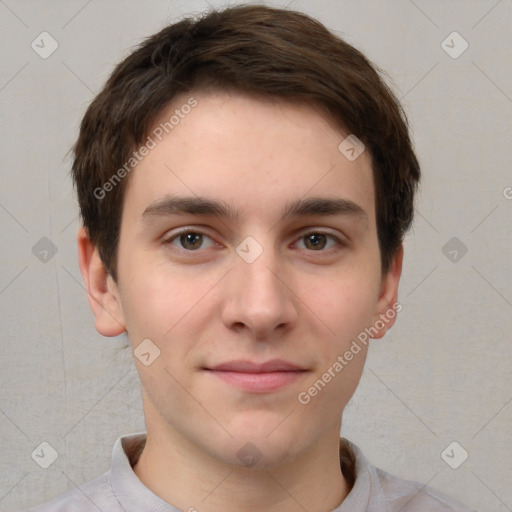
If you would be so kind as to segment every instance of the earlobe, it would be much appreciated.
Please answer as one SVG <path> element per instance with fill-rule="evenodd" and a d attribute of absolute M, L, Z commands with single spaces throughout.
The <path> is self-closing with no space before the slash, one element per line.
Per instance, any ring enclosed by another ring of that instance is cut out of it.
<path fill-rule="evenodd" d="M 81 226 L 77 235 L 79 267 L 87 290 L 89 303 L 96 320 L 95 325 L 98 332 L 104 336 L 116 336 L 126 331 L 122 308 L 120 302 L 116 284 L 102 262 L 97 249 L 91 241 L 85 228 Z"/>
<path fill-rule="evenodd" d="M 398 302 L 398 287 L 402 271 L 403 253 L 403 247 L 401 244 L 392 259 L 389 270 L 382 278 L 380 293 L 377 305 L 376 315 L 374 321 L 374 326 L 378 333 L 372 337 L 376 339 L 382 338 L 386 333 L 395 323 L 397 314 L 403 308 Z"/>

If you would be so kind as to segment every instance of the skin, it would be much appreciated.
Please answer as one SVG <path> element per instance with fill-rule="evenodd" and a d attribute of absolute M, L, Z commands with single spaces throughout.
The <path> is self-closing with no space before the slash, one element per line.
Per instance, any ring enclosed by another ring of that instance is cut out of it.
<path fill-rule="evenodd" d="M 133 470 L 143 483 L 157 495 L 183 511 L 195 506 L 200 511 L 298 511 L 330 511 L 337 507 L 350 491 L 340 469 L 338 450 L 342 412 L 357 387 L 366 357 L 366 346 L 305 406 L 298 401 L 298 394 L 308 389 L 350 346 L 359 333 L 373 324 L 396 303 L 402 260 L 402 248 L 396 253 L 388 274 L 381 274 L 371 162 L 366 152 L 351 162 L 337 148 L 347 135 L 314 107 L 251 98 L 241 94 L 204 92 L 193 95 L 199 104 L 132 170 L 126 192 L 119 245 L 117 283 L 110 277 L 83 227 L 78 233 L 79 261 L 99 333 L 112 337 L 127 331 L 133 349 L 148 338 L 160 349 L 160 355 L 147 367 L 134 357 L 141 382 L 148 443 Z M 292 362 L 305 370 L 293 382 L 278 390 L 261 393 L 240 390 L 203 368 L 236 359 L 262 362 L 277 358 Z M 208 197 L 223 201 L 240 212 L 237 220 L 194 214 L 143 217 L 144 210 L 167 194 Z M 307 197 L 342 198 L 357 204 L 366 215 L 320 215 L 281 219 L 281 212 L 287 202 Z M 247 236 L 253 237 L 264 251 L 248 264 L 235 250 Z M 250 441 L 262 456 L 254 467 L 247 467 L 236 453 Z M 154 126 L 166 120 L 189 97 L 182 97 L 161 113 Z M 175 236 L 178 228 L 205 235 L 188 243 Z M 313 246 L 304 235 L 311 231 L 329 234 Z M 391 318 L 374 338 L 381 338 L 394 322 Z"/>

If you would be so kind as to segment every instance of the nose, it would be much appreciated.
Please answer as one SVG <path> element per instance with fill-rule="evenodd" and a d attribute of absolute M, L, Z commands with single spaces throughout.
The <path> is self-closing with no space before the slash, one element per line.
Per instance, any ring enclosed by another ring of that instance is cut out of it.
<path fill-rule="evenodd" d="M 280 261 L 271 249 L 266 249 L 251 263 L 236 255 L 234 265 L 225 281 L 226 293 L 222 313 L 222 320 L 227 328 L 241 333 L 246 329 L 253 339 L 264 340 L 274 339 L 293 327 L 296 323 L 298 317 L 297 304 L 298 299 L 293 290 L 285 268 L 285 262 Z"/>

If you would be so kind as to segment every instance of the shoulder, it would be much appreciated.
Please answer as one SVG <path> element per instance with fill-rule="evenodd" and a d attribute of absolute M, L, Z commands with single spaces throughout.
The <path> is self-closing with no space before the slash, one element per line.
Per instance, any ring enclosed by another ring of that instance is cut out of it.
<path fill-rule="evenodd" d="M 343 438 L 345 448 L 349 447 L 354 459 L 354 465 L 355 481 L 352 490 L 347 497 L 347 510 L 363 510 L 363 503 L 365 512 L 476 512 L 457 500 L 429 486 L 419 482 L 400 478 L 370 464 L 358 446 Z M 340 512 L 346 510 L 341 507 Z"/>
<path fill-rule="evenodd" d="M 392 475 L 376 467 L 375 472 L 383 492 L 384 499 L 389 508 L 389 512 L 401 511 L 407 512 L 476 512 L 457 500 L 429 486 L 416 481 L 407 480 Z"/>
<path fill-rule="evenodd" d="M 108 471 L 93 480 L 72 489 L 40 505 L 31 508 L 25 512 L 98 512 L 98 510 L 107 510 L 111 512 L 123 511 L 113 492 L 110 482 L 110 471 Z"/>

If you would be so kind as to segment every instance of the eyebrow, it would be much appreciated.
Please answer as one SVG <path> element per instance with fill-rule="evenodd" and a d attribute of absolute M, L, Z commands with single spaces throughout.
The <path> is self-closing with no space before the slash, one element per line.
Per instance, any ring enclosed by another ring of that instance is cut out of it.
<path fill-rule="evenodd" d="M 150 204 L 144 211 L 142 215 L 143 221 L 149 223 L 153 218 L 166 216 L 191 214 L 196 215 L 213 215 L 228 220 L 235 221 L 239 219 L 241 213 L 223 201 L 206 197 L 192 196 L 166 196 Z M 309 197 L 287 202 L 282 212 L 281 220 L 295 217 L 345 215 L 367 222 L 368 216 L 361 206 L 350 200 L 341 198 Z"/>

